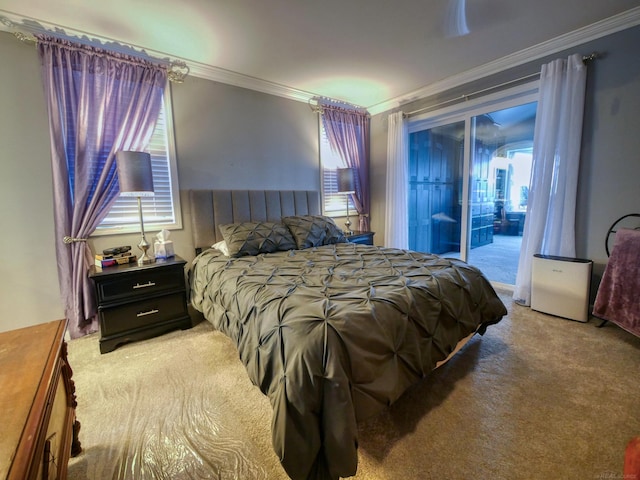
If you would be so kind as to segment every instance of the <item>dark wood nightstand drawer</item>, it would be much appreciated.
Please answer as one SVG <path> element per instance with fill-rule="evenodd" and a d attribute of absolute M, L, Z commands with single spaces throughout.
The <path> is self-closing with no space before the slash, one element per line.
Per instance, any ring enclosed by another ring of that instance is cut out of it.
<path fill-rule="evenodd" d="M 90 275 L 95 284 L 97 297 L 100 326 L 100 353 L 108 353 L 124 343 L 153 337 L 177 328 L 191 328 L 191 321 L 187 307 L 184 273 L 185 262 L 179 256 L 164 260 L 157 260 L 150 264 L 140 265 L 134 264 L 122 265 L 100 269 L 92 269 Z"/>
<path fill-rule="evenodd" d="M 150 295 L 153 295 L 159 292 L 184 288 L 183 271 L 182 266 L 172 267 L 143 270 L 135 272 L 118 275 L 101 281 L 97 284 L 98 300 L 99 304 L 107 304 L 124 300 L 131 301 L 138 297 Z"/>
<path fill-rule="evenodd" d="M 116 307 L 100 309 L 100 323 L 101 333 L 103 337 L 125 332 L 134 328 L 139 328 L 160 323 L 180 317 L 184 317 L 188 316 L 185 294 L 186 293 L 182 292 L 149 299 Z"/>
<path fill-rule="evenodd" d="M 373 245 L 373 239 L 375 232 L 353 231 L 352 234 L 345 235 L 348 241 L 352 243 L 364 244 L 369 245 Z"/>

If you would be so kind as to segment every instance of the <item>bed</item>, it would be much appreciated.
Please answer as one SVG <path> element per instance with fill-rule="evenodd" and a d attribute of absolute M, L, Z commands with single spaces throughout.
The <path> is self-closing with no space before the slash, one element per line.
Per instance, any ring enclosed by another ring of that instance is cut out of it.
<path fill-rule="evenodd" d="M 471 337 L 499 321 L 507 311 L 482 273 L 463 261 L 403 250 L 349 243 L 331 219 L 320 215 L 320 193 L 312 191 L 266 191 L 192 190 L 188 192 L 194 243 L 198 254 L 189 267 L 190 302 L 205 318 L 234 341 L 251 380 L 269 399 L 273 408 L 272 443 L 286 472 L 293 479 L 335 479 L 354 475 L 357 468 L 357 422 L 375 415 L 399 398 L 403 392 L 453 355 Z"/>

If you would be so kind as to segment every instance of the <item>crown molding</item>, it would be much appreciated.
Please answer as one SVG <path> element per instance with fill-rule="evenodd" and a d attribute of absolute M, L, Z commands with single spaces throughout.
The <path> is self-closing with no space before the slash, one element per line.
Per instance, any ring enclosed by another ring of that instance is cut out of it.
<path fill-rule="evenodd" d="M 36 34 L 45 34 L 64 38 L 81 43 L 89 44 L 121 53 L 139 56 L 145 58 L 173 62 L 183 62 L 189 69 L 189 75 L 226 84 L 307 103 L 319 94 L 304 91 L 213 66 L 188 59 L 176 57 L 166 53 L 131 44 L 124 44 L 120 41 L 111 38 L 98 36 L 88 32 L 82 31 L 32 18 L 22 16 L 0 9 L 0 30 L 15 34 L 23 34 L 20 39 L 28 39 Z"/>
<path fill-rule="evenodd" d="M 114 39 L 97 36 L 91 33 L 49 23 L 41 20 L 22 16 L 0 9 L 0 29 L 11 33 L 44 34 L 54 35 L 120 52 L 159 60 L 183 62 L 189 67 L 189 75 L 226 84 L 307 103 L 320 94 L 300 90 L 188 59 L 175 57 L 165 52 L 155 51 L 140 46 L 124 44 Z M 640 24 L 640 7 L 636 7 L 620 14 L 579 29 L 480 66 L 386 101 L 367 107 L 368 112 L 373 115 L 397 108 L 406 103 L 430 96 L 538 59 Z"/>
<path fill-rule="evenodd" d="M 525 49 L 472 69 L 426 86 L 387 101 L 368 107 L 369 114 L 374 115 L 400 107 L 404 104 L 423 98 L 428 97 L 465 84 L 550 55 L 632 27 L 640 24 L 640 7 L 636 7 L 622 13 Z"/>
<path fill-rule="evenodd" d="M 267 81 L 257 78 L 197 62 L 185 60 L 191 70 L 190 75 L 234 86 L 248 89 L 307 103 L 319 95 L 272 82 Z"/>

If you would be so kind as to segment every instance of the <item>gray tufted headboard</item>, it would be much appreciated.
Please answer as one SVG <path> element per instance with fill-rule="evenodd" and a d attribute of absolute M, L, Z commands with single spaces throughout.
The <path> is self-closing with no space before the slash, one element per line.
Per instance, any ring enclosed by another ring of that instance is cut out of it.
<path fill-rule="evenodd" d="M 223 239 L 217 225 L 253 221 L 280 221 L 281 217 L 295 215 L 316 215 L 321 214 L 320 195 L 318 191 L 303 190 L 288 190 L 284 191 L 272 190 L 188 190 L 188 196 L 190 207 L 193 242 L 197 252 L 208 247 Z"/>

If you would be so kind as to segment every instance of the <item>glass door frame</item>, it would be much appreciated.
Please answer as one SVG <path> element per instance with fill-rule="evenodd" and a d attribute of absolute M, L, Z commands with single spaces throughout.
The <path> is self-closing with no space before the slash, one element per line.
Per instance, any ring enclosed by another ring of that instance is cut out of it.
<path fill-rule="evenodd" d="M 473 126 L 473 118 L 482 114 L 538 101 L 539 79 L 522 85 L 444 108 L 432 111 L 409 118 L 408 123 L 408 134 L 419 131 L 438 127 L 456 122 L 464 122 L 464 148 L 462 176 L 462 194 L 461 217 L 460 246 L 460 260 L 468 261 L 470 246 L 470 203 L 469 199 L 471 186 L 472 158 L 471 146 Z"/>

